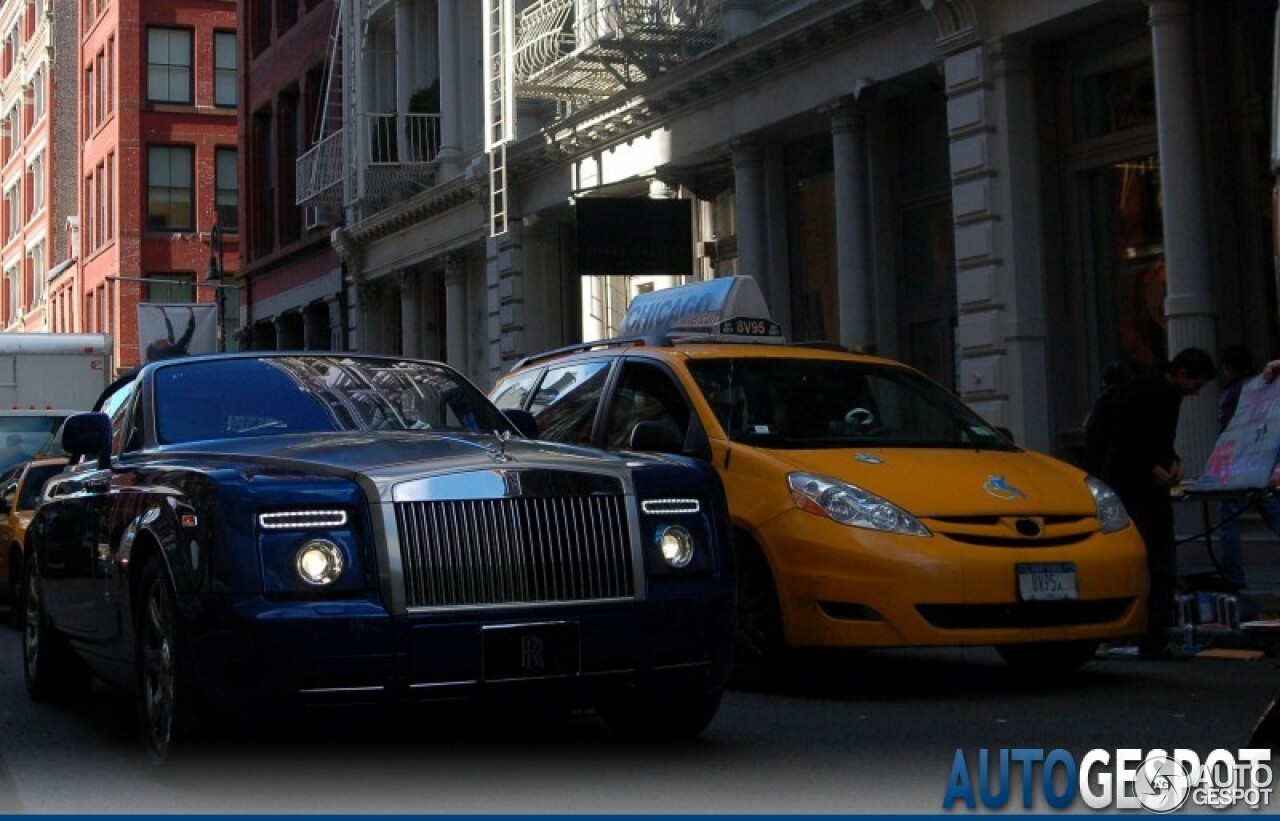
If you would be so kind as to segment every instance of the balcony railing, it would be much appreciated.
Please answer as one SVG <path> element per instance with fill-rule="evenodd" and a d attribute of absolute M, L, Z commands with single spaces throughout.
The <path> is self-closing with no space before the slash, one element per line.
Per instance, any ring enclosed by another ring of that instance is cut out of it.
<path fill-rule="evenodd" d="M 323 139 L 296 160 L 296 205 L 341 205 L 343 196 L 343 130 L 338 130 Z"/>
<path fill-rule="evenodd" d="M 519 15 L 513 61 L 517 93 L 525 96 L 572 100 L 604 97 L 630 85 L 650 79 L 669 66 L 689 60 L 713 46 L 719 34 L 722 0 L 599 0 L 588 13 L 574 16 L 575 0 L 536 0 Z"/>
<path fill-rule="evenodd" d="M 369 165 L 433 163 L 438 155 L 440 146 L 440 115 L 419 113 L 368 113 L 364 115 L 368 128 L 368 139 L 369 153 L 367 159 Z"/>
<path fill-rule="evenodd" d="M 434 181 L 441 139 L 440 114 L 408 113 L 366 113 L 362 115 L 367 141 L 364 198 L 369 207 L 377 209 L 407 198 L 431 186 Z"/>

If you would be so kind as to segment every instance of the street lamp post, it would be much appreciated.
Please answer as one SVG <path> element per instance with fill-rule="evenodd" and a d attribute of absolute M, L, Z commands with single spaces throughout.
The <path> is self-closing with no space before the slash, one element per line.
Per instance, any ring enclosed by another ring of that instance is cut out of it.
<path fill-rule="evenodd" d="M 210 243 L 210 253 L 206 277 L 207 281 L 218 283 L 215 290 L 217 325 L 217 342 L 219 352 L 225 352 L 226 348 L 225 329 L 225 287 L 222 283 L 224 254 L 223 233 L 220 224 L 215 222 L 211 230 Z"/>

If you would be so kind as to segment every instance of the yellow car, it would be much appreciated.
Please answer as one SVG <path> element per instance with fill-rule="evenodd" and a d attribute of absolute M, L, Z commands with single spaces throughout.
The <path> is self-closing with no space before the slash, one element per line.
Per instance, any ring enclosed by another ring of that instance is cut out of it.
<path fill-rule="evenodd" d="M 1144 545 L 1117 496 L 1100 481 L 1052 457 L 1021 449 L 939 385 L 902 363 L 822 347 L 784 344 L 776 325 L 764 318 L 718 320 L 736 301 L 723 294 L 709 302 L 681 294 L 697 285 L 656 292 L 683 301 L 667 311 L 646 300 L 632 305 L 648 317 L 618 339 L 578 345 L 527 358 L 496 384 L 490 395 L 501 408 L 532 411 L 540 438 L 619 450 L 658 450 L 708 460 L 717 467 L 727 491 L 738 559 L 739 611 L 735 665 L 739 682 L 764 681 L 779 672 L 788 648 L 992 645 L 1013 665 L 1050 670 L 1073 670 L 1091 659 L 1100 641 L 1142 632 L 1147 583 Z M 691 317 L 703 325 L 703 333 L 679 327 Z"/>
<path fill-rule="evenodd" d="M 64 456 L 37 459 L 16 465 L 0 478 L 0 545 L 3 549 L 3 559 L 0 563 L 0 595 L 9 603 L 11 623 L 18 627 L 21 621 L 21 604 L 20 595 L 24 552 L 23 547 L 27 527 L 39 502 L 41 491 L 47 479 L 63 470 L 69 461 Z"/>

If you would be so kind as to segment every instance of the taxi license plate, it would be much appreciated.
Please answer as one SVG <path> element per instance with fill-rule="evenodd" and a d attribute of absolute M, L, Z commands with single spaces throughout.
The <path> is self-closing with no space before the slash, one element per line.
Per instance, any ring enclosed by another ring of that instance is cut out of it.
<path fill-rule="evenodd" d="M 489 626 L 482 628 L 483 677 L 486 681 L 551 677 L 573 675 L 579 673 L 579 638 L 578 625 L 570 621 L 519 625 Z"/>
<path fill-rule="evenodd" d="M 1042 564 L 1017 564 L 1017 575 L 1019 599 L 1025 601 L 1073 600 L 1079 598 L 1076 571 L 1074 563 L 1044 563 Z"/>

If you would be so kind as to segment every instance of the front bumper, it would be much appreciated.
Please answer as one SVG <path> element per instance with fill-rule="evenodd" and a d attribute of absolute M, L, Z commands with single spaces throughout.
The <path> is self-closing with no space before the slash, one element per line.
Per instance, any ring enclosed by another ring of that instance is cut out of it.
<path fill-rule="evenodd" d="M 794 509 L 771 521 L 761 535 L 772 563 L 789 644 L 798 646 L 871 647 L 985 645 L 1048 641 L 1103 640 L 1142 632 L 1148 583 L 1144 546 L 1133 526 L 1112 534 L 1096 533 L 1075 544 L 1061 546 L 1017 547 L 968 544 L 941 536 L 913 537 L 847 527 Z M 1078 581 L 1079 599 L 1054 602 L 1020 602 L 1016 566 L 1021 563 L 1073 563 Z"/>
<path fill-rule="evenodd" d="M 598 705 L 621 698 L 661 699 L 664 693 L 717 693 L 727 681 L 732 653 L 732 588 L 719 582 L 703 596 L 653 602 L 625 601 L 497 608 L 473 608 L 392 616 L 375 603 L 363 600 L 278 604 L 256 597 L 227 597 L 210 602 L 191 632 L 203 695 L 214 706 L 285 702 L 299 704 L 427 702 L 462 699 L 504 699 L 543 696 L 583 706 Z M 546 655 L 546 666 L 492 657 L 498 652 L 523 652 L 512 640 L 534 642 L 527 652 Z"/>

